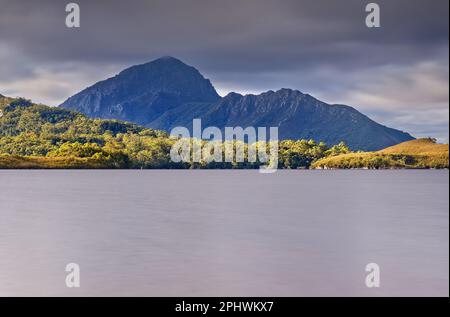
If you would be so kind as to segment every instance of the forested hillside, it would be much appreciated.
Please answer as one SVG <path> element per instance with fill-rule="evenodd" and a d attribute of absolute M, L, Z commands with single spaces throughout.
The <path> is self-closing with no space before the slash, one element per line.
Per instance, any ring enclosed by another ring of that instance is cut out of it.
<path fill-rule="evenodd" d="M 166 132 L 149 129 L 138 125 L 115 120 L 91 119 L 82 114 L 64 109 L 35 104 L 28 100 L 20 98 L 16 99 L 0 96 L 0 168 L 258 168 L 262 163 L 240 163 L 236 162 L 226 163 L 211 162 L 189 163 L 173 163 L 170 158 L 170 149 L 176 140 L 170 138 Z M 320 158 L 350 152 L 344 143 L 329 148 L 323 143 L 317 143 L 312 140 L 286 140 L 279 143 L 279 168 L 307 168 Z"/>

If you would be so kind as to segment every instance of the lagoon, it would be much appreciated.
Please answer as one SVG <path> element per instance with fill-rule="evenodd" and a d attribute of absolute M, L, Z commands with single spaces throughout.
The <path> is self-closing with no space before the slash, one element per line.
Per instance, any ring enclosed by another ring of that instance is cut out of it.
<path fill-rule="evenodd" d="M 262 174 L 255 170 L 95 170 L 88 171 L 63 170 L 2 170 L 0 174 L 0 296 L 449 296 L 449 170 L 382 170 L 278 171 L 272 174 Z M 80 265 L 80 288 L 67 288 L 65 267 L 69 262 Z M 367 263 L 377 263 L 380 268 L 380 288 L 368 288 L 365 284 Z"/>

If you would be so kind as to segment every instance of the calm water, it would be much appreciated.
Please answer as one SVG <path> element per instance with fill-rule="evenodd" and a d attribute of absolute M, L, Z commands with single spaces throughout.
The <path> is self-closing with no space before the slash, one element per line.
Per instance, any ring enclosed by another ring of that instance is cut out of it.
<path fill-rule="evenodd" d="M 0 171 L 0 296 L 20 295 L 101 296 L 310 296 L 449 295 L 449 171 L 281 171 L 269 175 L 251 171 Z M 81 288 L 65 288 L 65 265 L 72 261 L 81 266 Z M 372 261 L 381 267 L 381 288 L 365 287 L 365 265 Z"/>

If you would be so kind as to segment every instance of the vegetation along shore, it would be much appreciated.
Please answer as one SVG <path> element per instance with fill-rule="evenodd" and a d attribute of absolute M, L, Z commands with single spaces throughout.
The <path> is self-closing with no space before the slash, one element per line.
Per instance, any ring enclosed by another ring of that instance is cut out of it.
<path fill-rule="evenodd" d="M 146 128 L 142 126 L 117 120 L 92 119 L 82 114 L 64 109 L 35 104 L 28 100 L 20 98 L 8 98 L 0 95 L 0 168 L 5 169 L 111 169 L 176 169 L 203 168 L 208 169 L 257 168 L 263 163 L 235 162 L 223 162 L 175 163 L 170 160 L 170 149 L 176 140 L 170 138 L 167 132 Z M 279 142 L 278 167 L 282 169 L 306 169 L 310 168 L 323 169 L 341 168 L 346 169 L 354 168 L 369 169 L 414 168 L 449 168 L 449 148 L 447 144 L 438 144 L 432 139 L 419 139 L 405 142 L 376 152 L 353 152 L 342 142 L 336 145 L 329 146 L 324 143 L 311 140 L 283 140 Z M 234 144 L 248 149 L 248 144 Z"/>

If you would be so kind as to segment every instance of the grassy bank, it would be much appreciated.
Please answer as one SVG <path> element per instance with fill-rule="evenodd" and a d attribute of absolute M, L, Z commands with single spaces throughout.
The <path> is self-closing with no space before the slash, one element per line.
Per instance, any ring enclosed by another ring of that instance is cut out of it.
<path fill-rule="evenodd" d="M 0 157 L 0 169 L 99 169 L 116 168 L 111 164 L 107 164 L 103 161 L 90 158 L 62 157 L 49 158 L 45 157 L 29 157 L 15 156 L 2 154 Z"/>
<path fill-rule="evenodd" d="M 327 169 L 333 168 L 338 169 L 364 168 L 375 169 L 404 168 L 408 169 L 444 168 L 449 168 L 449 148 L 448 144 L 438 144 L 432 139 L 419 139 L 406 142 L 375 152 L 361 152 L 344 154 L 331 157 L 324 158 L 317 161 L 312 164 L 312 168 Z"/>

